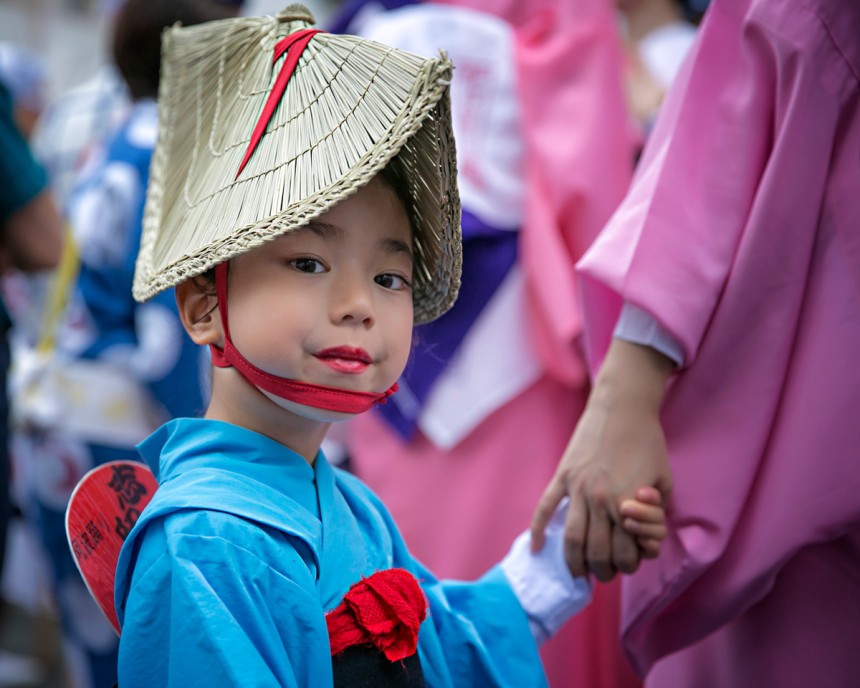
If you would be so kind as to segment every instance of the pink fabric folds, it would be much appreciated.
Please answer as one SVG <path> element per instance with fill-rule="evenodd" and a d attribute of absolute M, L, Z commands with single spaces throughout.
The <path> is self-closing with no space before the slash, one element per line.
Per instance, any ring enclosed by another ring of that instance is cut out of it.
<path fill-rule="evenodd" d="M 531 327 L 539 354 L 546 370 L 558 380 L 579 387 L 587 378 L 579 343 L 582 326 L 573 265 L 596 236 L 624 195 L 632 173 L 634 142 L 622 89 L 622 55 L 614 8 L 608 0 L 444 0 L 438 3 L 467 7 L 503 18 L 516 30 L 517 70 L 526 163 L 526 205 L 520 245 L 530 301 Z"/>
<path fill-rule="evenodd" d="M 659 560 L 645 565 L 625 586 L 623 632 L 630 653 L 643 673 L 659 658 L 688 646 L 739 618 L 768 596 L 777 579 L 795 580 L 795 563 L 811 548 L 830 542 L 835 552 L 860 528 L 860 422 L 860 161 L 860 41 L 860 4 L 835 0 L 715 0 L 691 56 L 668 97 L 630 193 L 580 264 L 589 356 L 596 367 L 606 352 L 622 297 L 650 311 L 682 344 L 687 366 L 670 385 L 664 408 L 664 422 L 676 486 L 669 504 L 674 532 Z M 787 678 L 806 658 L 780 649 L 759 613 L 756 647 L 742 662 L 772 662 Z M 832 664 L 816 666 L 823 685 L 860 685 L 856 661 L 847 645 Z M 851 610 L 826 622 L 844 630 L 845 643 L 855 643 L 860 605 L 860 576 L 855 575 Z M 807 648 L 821 643 L 806 611 L 790 623 L 809 626 Z M 825 680 L 841 671 L 857 679 L 845 684 Z M 769 685 L 796 685 L 775 675 Z"/>

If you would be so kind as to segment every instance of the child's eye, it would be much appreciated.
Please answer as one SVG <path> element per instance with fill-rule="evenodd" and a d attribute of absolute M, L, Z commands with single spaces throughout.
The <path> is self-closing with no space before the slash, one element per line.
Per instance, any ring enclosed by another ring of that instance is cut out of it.
<path fill-rule="evenodd" d="M 308 273 L 320 273 L 325 271 L 325 267 L 321 261 L 312 258 L 302 257 L 304 258 L 299 258 L 289 261 L 289 265 L 301 272 Z"/>
<path fill-rule="evenodd" d="M 403 277 L 395 274 L 385 273 L 374 278 L 375 282 L 386 289 L 397 290 L 407 289 L 411 287 L 411 284 Z"/>

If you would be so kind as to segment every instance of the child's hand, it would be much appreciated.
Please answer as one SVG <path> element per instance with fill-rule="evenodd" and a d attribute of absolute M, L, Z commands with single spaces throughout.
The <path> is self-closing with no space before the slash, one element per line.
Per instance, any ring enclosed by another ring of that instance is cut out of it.
<path fill-rule="evenodd" d="M 622 524 L 623 528 L 629 533 L 635 537 L 643 558 L 652 559 L 656 558 L 659 554 L 661 542 L 667 536 L 667 531 L 661 493 L 654 487 L 643 487 L 636 491 L 636 498 L 623 501 L 620 507 L 620 512 L 624 518 Z"/>

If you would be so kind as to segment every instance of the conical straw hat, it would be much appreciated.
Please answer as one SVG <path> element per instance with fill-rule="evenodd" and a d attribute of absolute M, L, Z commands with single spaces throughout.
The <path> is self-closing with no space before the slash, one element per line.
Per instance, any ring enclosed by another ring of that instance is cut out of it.
<path fill-rule="evenodd" d="M 164 33 L 159 99 L 159 135 L 151 166 L 141 244 L 133 286 L 134 296 L 139 302 L 284 233 L 302 226 L 371 180 L 387 164 L 408 190 L 414 233 L 413 297 L 416 323 L 429 321 L 445 312 L 456 299 L 461 270 L 460 205 L 456 185 L 455 151 L 450 121 L 449 88 L 452 66 L 447 58 L 428 59 L 358 37 L 318 33 L 307 44 L 259 143 L 237 178 L 250 139 L 286 57 L 273 62 L 275 44 L 290 33 L 309 28 L 314 19 L 304 7 L 294 4 L 275 17 L 231 19 L 186 28 L 174 27 Z"/>

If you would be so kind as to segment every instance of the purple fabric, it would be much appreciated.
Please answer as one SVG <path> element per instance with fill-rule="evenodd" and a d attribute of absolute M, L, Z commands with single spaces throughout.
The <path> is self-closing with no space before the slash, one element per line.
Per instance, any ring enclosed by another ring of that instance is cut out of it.
<path fill-rule="evenodd" d="M 504 279 L 517 258 L 517 232 L 497 229 L 485 224 L 475 216 L 464 210 L 462 216 L 463 242 L 463 280 L 457 301 L 451 310 L 437 320 L 415 328 L 413 350 L 405 371 L 399 382 L 401 391 L 389 398 L 389 402 L 375 409 L 401 437 L 407 440 L 414 436 L 421 409 L 436 381 L 445 369 L 472 325 Z"/>
<path fill-rule="evenodd" d="M 351 30 L 350 26 L 356 16 L 365 6 L 370 4 L 383 7 L 386 11 L 417 4 L 421 1 L 419 0 L 346 0 L 342 5 L 340 10 L 331 22 L 328 30 L 332 33 L 347 33 Z"/>

